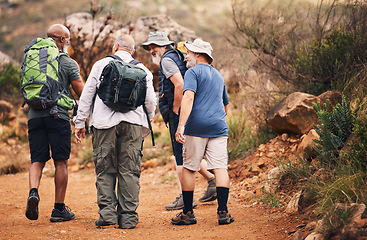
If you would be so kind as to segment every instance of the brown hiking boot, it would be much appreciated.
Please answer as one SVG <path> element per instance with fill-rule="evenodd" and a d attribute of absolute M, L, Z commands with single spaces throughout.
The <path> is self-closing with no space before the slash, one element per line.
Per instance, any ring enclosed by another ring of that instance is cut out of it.
<path fill-rule="evenodd" d="M 232 223 L 234 220 L 234 219 L 228 212 L 224 211 L 219 211 L 218 214 L 218 221 L 219 225 L 223 225 Z"/>
<path fill-rule="evenodd" d="M 177 216 L 171 219 L 171 223 L 175 225 L 187 225 L 196 224 L 197 222 L 197 221 L 193 213 L 193 212 L 190 211 L 186 214 L 185 214 L 182 212 L 176 215 Z"/>

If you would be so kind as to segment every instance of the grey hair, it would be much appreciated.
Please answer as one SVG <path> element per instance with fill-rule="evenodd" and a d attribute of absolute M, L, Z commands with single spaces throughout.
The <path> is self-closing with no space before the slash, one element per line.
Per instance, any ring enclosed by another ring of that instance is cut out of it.
<path fill-rule="evenodd" d="M 119 48 L 123 48 L 127 50 L 132 51 L 135 49 L 135 42 L 133 38 L 129 35 L 119 35 L 115 41 L 116 42 L 114 43 L 119 45 Z"/>

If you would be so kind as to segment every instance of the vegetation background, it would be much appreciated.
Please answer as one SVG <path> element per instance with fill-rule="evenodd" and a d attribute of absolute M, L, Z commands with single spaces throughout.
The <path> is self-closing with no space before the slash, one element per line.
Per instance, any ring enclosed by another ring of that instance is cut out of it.
<path fill-rule="evenodd" d="M 187 0 L 94 1 L 14 0 L 0 0 L 0 50 L 6 53 L 19 62 L 22 60 L 24 46 L 33 38 L 43 36 L 52 23 L 61 23 L 70 13 L 90 11 L 95 6 L 103 6 L 103 10 L 98 14 L 102 16 L 112 11 L 114 18 L 126 24 L 140 16 L 149 16 L 157 14 L 167 14 L 180 24 L 195 31 L 198 36 L 207 41 L 211 42 L 214 48 L 215 67 L 223 73 L 230 96 L 231 110 L 228 117 L 229 133 L 229 155 L 231 160 L 242 159 L 248 155 L 258 146 L 275 136 L 266 124 L 266 114 L 272 106 L 291 92 L 300 91 L 316 95 L 329 90 L 340 91 L 343 95 L 343 102 L 330 110 L 327 102 L 324 106 L 316 105 L 315 110 L 319 117 L 319 121 L 315 128 L 320 137 L 314 144 L 316 155 L 309 159 L 298 158 L 298 162 L 288 162 L 284 159 L 279 159 L 279 164 L 285 171 L 296 187 L 305 191 L 311 205 L 316 207 L 331 225 L 342 225 L 348 220 L 328 214 L 336 202 L 351 203 L 367 203 L 367 134 L 366 111 L 367 15 L 367 0 L 352 1 L 346 0 L 291 1 L 263 0 L 259 1 L 241 0 L 203 0 L 199 1 Z M 0 98 L 20 104 L 21 98 L 16 91 L 19 87 L 19 66 L 11 64 L 4 67 L 0 75 Z M 157 141 L 165 154 L 160 151 L 149 150 L 149 142 L 144 154 L 145 160 L 157 159 L 157 164 L 165 164 L 169 159 L 169 137 L 162 121 L 158 119 L 155 124 Z M 10 132 L 1 136 L 5 142 L 12 138 L 24 143 L 26 139 L 15 132 Z M 85 144 L 82 162 L 87 163 L 91 160 L 91 150 Z M 314 173 L 321 168 L 325 171 L 324 178 L 315 178 Z M 253 78 L 248 76 L 248 69 L 255 69 L 258 74 Z M 329 237 L 337 233 L 330 226 Z M 5 125 L 7 116 L 3 115 L 1 120 Z M 300 185 L 298 179 L 308 179 Z M 259 78 L 265 74 L 265 79 Z"/>

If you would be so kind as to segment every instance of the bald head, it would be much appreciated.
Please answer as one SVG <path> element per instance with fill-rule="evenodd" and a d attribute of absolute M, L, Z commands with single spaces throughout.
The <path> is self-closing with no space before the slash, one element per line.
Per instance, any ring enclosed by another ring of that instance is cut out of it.
<path fill-rule="evenodd" d="M 64 52 L 66 52 L 65 48 L 66 49 L 70 42 L 70 31 L 64 25 L 60 24 L 55 24 L 51 26 L 50 27 L 47 32 L 47 36 L 55 40 L 59 50 L 64 50 Z"/>
<path fill-rule="evenodd" d="M 133 55 L 135 47 L 135 42 L 133 38 L 129 35 L 119 35 L 115 41 L 113 48 L 114 53 L 119 50 L 127 51 L 128 52 L 132 55 Z"/>
<path fill-rule="evenodd" d="M 70 37 L 70 33 L 68 29 L 64 25 L 60 24 L 55 24 L 51 26 L 50 27 L 47 32 L 47 36 L 50 37 L 60 37 L 62 36 L 67 37 L 64 35 L 68 35 L 66 36 Z"/>

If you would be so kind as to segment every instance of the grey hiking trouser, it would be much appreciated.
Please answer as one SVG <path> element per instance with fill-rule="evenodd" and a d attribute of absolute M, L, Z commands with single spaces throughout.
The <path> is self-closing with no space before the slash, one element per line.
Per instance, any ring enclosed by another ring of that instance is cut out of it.
<path fill-rule="evenodd" d="M 112 224 L 118 223 L 121 228 L 134 228 L 138 222 L 138 214 L 136 210 L 139 204 L 139 195 L 140 185 L 139 180 L 141 172 L 141 161 L 142 153 L 141 149 L 142 137 L 142 127 L 138 125 L 132 124 L 125 122 L 121 122 L 117 125 L 108 129 L 100 129 L 92 128 L 93 156 L 95 165 L 97 196 L 97 201 L 99 208 L 100 219 L 107 223 Z M 117 182 L 117 195 L 116 192 L 116 180 Z"/>

